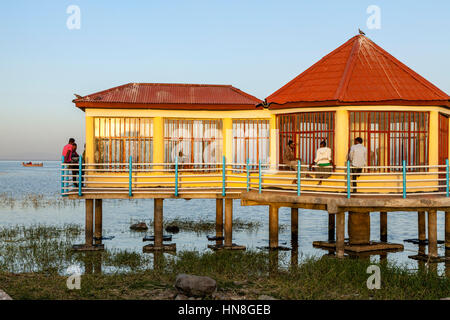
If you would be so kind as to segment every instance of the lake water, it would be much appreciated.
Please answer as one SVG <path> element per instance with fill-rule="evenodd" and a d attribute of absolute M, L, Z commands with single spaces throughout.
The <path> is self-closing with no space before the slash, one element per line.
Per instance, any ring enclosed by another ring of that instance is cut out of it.
<path fill-rule="evenodd" d="M 60 163 L 56 161 L 45 161 L 43 167 L 24 168 L 19 161 L 0 161 L 0 194 L 19 199 L 37 195 L 44 197 L 40 201 L 58 199 L 60 190 Z M 104 241 L 105 247 L 134 250 L 142 252 L 142 241 L 143 233 L 130 232 L 129 227 L 131 222 L 153 219 L 153 200 L 104 200 L 103 216 L 104 236 L 115 236 L 112 240 Z M 84 224 L 84 207 L 82 203 L 77 206 L 58 206 L 37 207 L 16 205 L 12 208 L 4 204 L 0 206 L 0 226 L 41 224 L 54 225 L 62 225 L 68 223 Z M 408 263 L 413 270 L 418 264 L 407 256 L 417 254 L 418 246 L 410 243 L 403 242 L 404 239 L 417 238 L 417 214 L 408 212 L 389 213 L 388 220 L 388 242 L 405 244 L 405 251 L 389 254 L 388 259 L 403 263 Z M 268 245 L 268 207 L 242 207 L 237 199 L 234 203 L 234 218 L 246 221 L 261 222 L 261 227 L 253 231 L 233 229 L 233 242 L 245 246 L 250 249 L 257 249 Z M 328 252 L 311 247 L 314 240 L 327 240 L 328 222 L 326 212 L 299 209 L 299 259 L 305 256 L 320 256 Z M 215 221 L 215 200 L 185 200 L 169 199 L 164 201 L 164 219 L 180 218 L 195 221 Z M 189 250 L 206 251 L 208 243 L 205 233 L 186 232 L 182 231 L 172 236 L 178 250 Z M 280 225 L 286 226 L 279 231 L 280 245 L 290 246 L 290 208 L 281 208 L 279 213 Z M 379 213 L 372 213 L 371 220 L 372 240 L 379 239 Z M 444 212 L 438 212 L 438 240 L 444 239 Z M 444 246 L 439 244 L 439 254 L 444 255 Z"/>

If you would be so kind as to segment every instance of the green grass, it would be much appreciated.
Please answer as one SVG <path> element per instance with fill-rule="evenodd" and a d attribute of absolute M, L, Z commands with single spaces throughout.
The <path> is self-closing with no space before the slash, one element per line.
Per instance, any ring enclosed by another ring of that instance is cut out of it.
<path fill-rule="evenodd" d="M 287 261 L 287 252 L 247 251 L 243 252 L 235 251 L 202 252 L 182 251 L 175 254 L 146 254 L 124 250 L 106 250 L 102 252 L 75 253 L 70 250 L 72 244 L 77 241 L 82 232 L 81 226 L 67 225 L 60 227 L 36 225 L 29 227 L 20 226 L 0 229 L 0 287 L 15 299 L 171 299 L 177 294 L 173 286 L 177 274 L 184 273 L 209 276 L 218 282 L 218 293 L 224 298 L 257 299 L 259 295 L 265 294 L 280 299 L 438 299 L 450 296 L 450 279 L 439 275 L 435 272 L 423 270 L 413 272 L 404 265 L 385 262 L 378 264 L 381 270 L 381 290 L 368 290 L 366 283 L 369 276 L 366 272 L 368 266 L 375 263 L 365 259 L 338 259 L 327 256 L 320 258 L 306 258 L 298 265 L 293 265 L 283 268 L 277 267 L 276 261 Z M 65 269 L 73 263 L 85 268 L 86 272 L 82 277 L 80 290 L 67 290 Z"/>

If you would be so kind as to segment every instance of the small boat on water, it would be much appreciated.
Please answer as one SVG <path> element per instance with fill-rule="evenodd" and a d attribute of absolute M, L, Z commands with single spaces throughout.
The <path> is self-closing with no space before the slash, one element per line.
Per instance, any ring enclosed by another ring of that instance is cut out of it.
<path fill-rule="evenodd" d="M 28 163 L 22 162 L 22 165 L 25 167 L 43 167 L 43 163 L 38 163 L 26 162 Z"/>

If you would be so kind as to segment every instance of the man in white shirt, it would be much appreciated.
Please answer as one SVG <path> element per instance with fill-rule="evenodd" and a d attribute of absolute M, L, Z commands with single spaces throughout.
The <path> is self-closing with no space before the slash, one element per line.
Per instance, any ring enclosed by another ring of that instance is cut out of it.
<path fill-rule="evenodd" d="M 348 154 L 348 159 L 352 168 L 351 171 L 352 175 L 351 179 L 356 180 L 359 176 L 362 171 L 362 167 L 365 167 L 367 164 L 367 149 L 362 144 L 363 140 L 360 136 L 355 139 L 354 145 L 352 145 Z M 353 187 L 353 192 L 356 192 L 357 182 L 353 181 L 352 183 Z"/>
<path fill-rule="evenodd" d="M 316 165 L 315 171 L 320 172 L 322 172 L 320 174 L 316 175 L 316 178 L 323 179 L 328 178 L 331 174 L 333 168 L 333 164 L 331 156 L 332 153 L 330 148 L 327 147 L 325 141 L 321 141 L 320 146 L 320 148 L 316 150 L 316 156 L 314 161 L 314 165 Z M 319 181 L 318 185 L 321 185 L 322 181 Z M 311 168 L 313 164 L 311 164 L 310 166 L 310 170 Z"/>

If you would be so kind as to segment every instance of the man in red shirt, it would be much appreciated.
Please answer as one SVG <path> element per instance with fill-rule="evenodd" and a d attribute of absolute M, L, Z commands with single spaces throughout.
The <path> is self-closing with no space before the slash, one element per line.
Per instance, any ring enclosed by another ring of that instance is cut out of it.
<path fill-rule="evenodd" d="M 75 145 L 75 140 L 74 138 L 70 138 L 68 144 L 64 146 L 62 154 L 63 157 L 64 155 L 64 163 L 71 163 L 71 159 L 73 147 L 74 143 Z"/>

